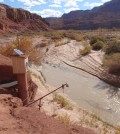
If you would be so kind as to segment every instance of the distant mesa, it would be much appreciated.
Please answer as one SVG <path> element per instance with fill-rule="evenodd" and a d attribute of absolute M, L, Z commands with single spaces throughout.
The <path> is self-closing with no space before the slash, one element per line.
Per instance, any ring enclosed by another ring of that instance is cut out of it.
<path fill-rule="evenodd" d="M 83 10 L 71 11 L 71 12 L 67 14 L 63 14 L 62 17 L 58 18 L 46 18 L 46 21 L 50 23 L 50 27 L 54 29 L 69 29 L 86 30 L 92 30 L 100 28 L 105 28 L 109 29 L 116 28 L 120 28 L 120 0 L 112 0 L 108 2 L 107 2 L 101 6 L 93 8 L 92 10 Z"/>
<path fill-rule="evenodd" d="M 13 8 L 7 5 L 1 4 L 0 5 L 0 32 L 17 32 L 17 31 L 21 32 L 40 31 L 48 31 L 49 29 L 49 23 L 46 22 L 45 19 L 44 19 L 40 16 L 36 14 L 32 13 L 29 12 L 29 11 L 22 9 Z"/>

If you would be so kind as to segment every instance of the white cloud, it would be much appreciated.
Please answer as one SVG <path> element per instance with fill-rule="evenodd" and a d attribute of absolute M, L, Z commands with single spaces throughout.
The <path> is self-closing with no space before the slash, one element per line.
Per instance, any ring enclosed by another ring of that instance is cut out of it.
<path fill-rule="evenodd" d="M 0 0 L 0 2 L 4 2 L 4 0 Z"/>
<path fill-rule="evenodd" d="M 80 2 L 84 0 L 49 0 L 51 1 L 55 4 L 58 4 L 65 3 L 66 8 L 67 7 L 72 7 L 70 6 L 74 7 L 77 7 L 77 2 Z"/>
<path fill-rule="evenodd" d="M 48 6 L 52 7 L 63 7 L 61 5 L 57 4 L 53 4 Z"/>
<path fill-rule="evenodd" d="M 86 2 L 84 5 L 84 6 L 92 8 L 95 7 L 99 6 L 103 4 L 102 2 L 97 3 L 97 2 L 92 3 Z"/>
<path fill-rule="evenodd" d="M 17 1 L 21 2 L 26 6 L 30 7 L 38 5 L 45 4 L 46 3 L 45 0 L 19 0 Z"/>
<path fill-rule="evenodd" d="M 102 3 L 104 3 L 112 0 L 101 0 Z"/>
<path fill-rule="evenodd" d="M 77 2 L 84 1 L 82 0 L 65 0 L 66 2 L 65 6 L 68 7 L 78 7 Z"/>
<path fill-rule="evenodd" d="M 36 13 L 42 16 L 43 17 L 61 17 L 61 16 L 63 13 L 62 12 L 50 9 L 45 9 L 41 11 L 32 11 L 30 12 Z"/>
<path fill-rule="evenodd" d="M 76 8 L 72 7 L 74 8 L 64 9 L 65 13 L 69 13 L 71 11 L 80 10 L 80 8 Z"/>
<path fill-rule="evenodd" d="M 54 3 L 57 4 L 62 4 L 60 3 L 64 0 L 50 0 Z"/>
<path fill-rule="evenodd" d="M 101 2 L 92 2 L 94 3 L 86 2 L 84 5 L 84 6 L 92 8 L 95 7 L 102 5 L 106 2 L 110 1 L 112 0 L 101 0 Z"/>
<path fill-rule="evenodd" d="M 76 1 L 73 1 L 71 0 L 64 5 L 67 7 L 72 7 L 70 6 L 74 7 L 77 7 L 77 5 Z"/>

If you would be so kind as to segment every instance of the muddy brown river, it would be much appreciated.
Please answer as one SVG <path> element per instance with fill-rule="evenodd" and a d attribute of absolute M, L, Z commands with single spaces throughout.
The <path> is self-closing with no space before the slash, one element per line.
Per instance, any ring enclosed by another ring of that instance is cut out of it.
<path fill-rule="evenodd" d="M 54 67 L 47 64 L 43 64 L 42 71 L 43 74 L 47 82 L 48 83 L 56 87 L 58 87 L 62 84 L 64 83 L 68 83 L 70 87 L 65 89 L 65 93 L 69 95 L 69 97 L 73 100 L 82 108 L 90 112 L 95 114 L 108 123 L 116 126 L 120 126 L 120 89 L 113 87 L 103 82 L 97 78 L 90 75 L 79 70 L 74 69 L 67 66 L 61 67 Z"/>

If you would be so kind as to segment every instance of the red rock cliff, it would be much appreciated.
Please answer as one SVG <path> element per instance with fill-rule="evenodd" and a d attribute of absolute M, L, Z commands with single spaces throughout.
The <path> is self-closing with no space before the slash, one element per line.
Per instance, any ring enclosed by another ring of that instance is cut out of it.
<path fill-rule="evenodd" d="M 40 16 L 36 14 L 30 13 L 30 12 L 26 10 L 13 8 L 3 4 L 0 4 L 0 31 L 5 31 L 3 32 L 9 31 L 7 32 L 23 31 L 21 32 L 28 31 L 45 31 L 49 30 L 49 24 Z"/>

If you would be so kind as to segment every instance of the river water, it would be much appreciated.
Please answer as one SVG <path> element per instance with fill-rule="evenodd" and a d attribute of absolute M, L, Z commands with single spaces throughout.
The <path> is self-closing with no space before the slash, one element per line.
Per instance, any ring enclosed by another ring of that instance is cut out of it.
<path fill-rule="evenodd" d="M 67 66 L 61 67 L 54 67 L 47 64 L 43 64 L 42 71 L 43 74 L 47 82 L 48 83 L 56 87 L 58 87 L 65 83 L 68 83 L 70 87 L 65 89 L 65 93 L 69 95 L 69 97 L 73 100 L 82 108 L 90 112 L 95 114 L 108 123 L 116 126 L 120 126 L 120 89 L 113 87 L 105 83 L 97 78 L 90 75 L 86 73 L 79 70 L 74 69 Z"/>

